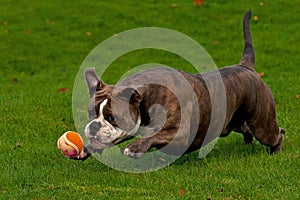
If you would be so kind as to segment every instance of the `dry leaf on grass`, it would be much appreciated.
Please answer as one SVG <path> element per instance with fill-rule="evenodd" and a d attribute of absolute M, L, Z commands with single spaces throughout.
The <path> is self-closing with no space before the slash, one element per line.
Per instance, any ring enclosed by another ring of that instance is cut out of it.
<path fill-rule="evenodd" d="M 24 29 L 24 34 L 29 35 L 30 34 L 30 30 L 26 29 L 25 31 Z"/>
<path fill-rule="evenodd" d="M 204 0 L 194 0 L 194 4 L 197 6 L 201 6 L 204 2 Z"/>
<path fill-rule="evenodd" d="M 181 196 L 184 195 L 185 192 L 184 189 L 180 189 L 179 192 L 180 197 Z"/>
<path fill-rule="evenodd" d="M 178 4 L 172 3 L 174 4 L 170 4 L 171 9 L 172 8 L 176 8 L 179 7 L 179 4 Z"/>
<path fill-rule="evenodd" d="M 14 83 L 18 83 L 20 81 L 16 78 L 13 78 L 12 81 Z"/>
<path fill-rule="evenodd" d="M 58 91 L 58 92 L 63 93 L 68 91 L 68 88 L 60 88 Z"/>
<path fill-rule="evenodd" d="M 214 46 L 218 44 L 218 41 L 214 40 L 213 42 L 212 40 L 212 45 L 214 45 Z"/>
<path fill-rule="evenodd" d="M 263 77 L 265 75 L 264 72 L 257 72 L 257 74 L 259 77 Z"/>

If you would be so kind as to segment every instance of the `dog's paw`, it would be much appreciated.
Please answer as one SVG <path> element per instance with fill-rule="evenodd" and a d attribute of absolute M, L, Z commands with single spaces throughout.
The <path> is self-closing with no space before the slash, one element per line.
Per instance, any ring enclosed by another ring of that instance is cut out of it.
<path fill-rule="evenodd" d="M 104 151 L 101 149 L 94 149 L 89 145 L 85 147 L 84 147 L 81 153 L 76 157 L 70 158 L 74 160 L 79 160 L 84 161 L 92 156 L 93 153 L 97 153 L 100 154 Z"/>
<path fill-rule="evenodd" d="M 139 158 L 144 154 L 142 153 L 137 153 L 131 152 L 129 148 L 125 148 L 123 152 L 123 155 L 133 158 Z"/>
<path fill-rule="evenodd" d="M 283 141 L 284 141 L 285 130 L 284 128 L 280 128 L 280 133 L 278 143 L 276 146 L 270 148 L 270 154 L 277 153 L 281 152 L 282 150 Z"/>
<path fill-rule="evenodd" d="M 147 139 L 144 138 L 142 139 L 143 138 L 139 139 L 130 144 L 124 149 L 123 154 L 124 155 L 133 158 L 139 158 L 146 152 L 151 148 L 151 141 Z"/>
<path fill-rule="evenodd" d="M 243 134 L 244 138 L 244 144 L 252 144 L 254 139 L 254 136 L 251 134 Z"/>
<path fill-rule="evenodd" d="M 270 148 L 270 153 L 271 155 L 275 153 L 280 153 L 282 150 L 282 146 L 283 145 L 279 144 L 275 146 Z"/>
<path fill-rule="evenodd" d="M 79 160 L 84 161 L 90 157 L 91 157 L 91 153 L 87 152 L 83 150 L 77 157 L 70 158 L 74 160 Z"/>

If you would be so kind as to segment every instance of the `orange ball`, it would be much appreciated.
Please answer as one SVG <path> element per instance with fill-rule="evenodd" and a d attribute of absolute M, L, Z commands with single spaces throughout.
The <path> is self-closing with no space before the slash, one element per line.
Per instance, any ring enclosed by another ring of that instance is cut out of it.
<path fill-rule="evenodd" d="M 73 131 L 67 131 L 58 139 L 57 144 L 58 149 L 60 150 L 63 155 L 72 158 L 77 157 L 82 152 L 84 144 L 83 145 L 83 140 L 79 134 Z"/>

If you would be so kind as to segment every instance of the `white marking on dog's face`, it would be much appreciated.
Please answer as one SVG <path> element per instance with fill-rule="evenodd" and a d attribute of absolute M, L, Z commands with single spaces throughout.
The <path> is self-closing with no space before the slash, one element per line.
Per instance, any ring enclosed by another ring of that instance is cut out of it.
<path fill-rule="evenodd" d="M 105 119 L 103 114 L 103 110 L 106 105 L 109 99 L 105 99 L 100 105 L 98 118 L 95 119 L 91 121 L 86 125 L 85 130 L 85 134 L 93 148 L 98 149 L 102 149 L 113 146 L 114 145 L 119 143 L 125 139 L 126 138 L 130 137 L 136 133 L 141 123 L 141 119 L 140 116 L 139 116 L 135 126 L 131 131 L 127 132 L 117 127 L 115 127 L 106 120 Z"/>

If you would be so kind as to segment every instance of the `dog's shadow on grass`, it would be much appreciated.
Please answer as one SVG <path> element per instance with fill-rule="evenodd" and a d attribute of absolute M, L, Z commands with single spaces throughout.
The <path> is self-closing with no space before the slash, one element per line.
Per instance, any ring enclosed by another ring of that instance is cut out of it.
<path fill-rule="evenodd" d="M 269 154 L 269 148 L 265 146 L 260 144 L 259 142 L 255 140 L 252 144 L 244 144 L 243 142 L 243 138 L 234 133 L 229 136 L 225 138 L 219 138 L 218 141 L 211 150 L 210 152 L 209 152 L 204 156 L 200 154 L 200 150 L 187 154 L 182 156 L 173 163 L 171 164 L 174 165 L 183 165 L 188 162 L 200 162 L 206 158 L 206 162 L 210 162 L 210 160 L 230 160 L 253 157 L 254 156 L 259 157 L 257 156 L 265 155 Z"/>
<path fill-rule="evenodd" d="M 221 162 L 226 161 L 235 161 L 252 157 L 260 157 L 268 154 L 268 147 L 261 145 L 258 141 L 254 141 L 253 144 L 243 144 L 243 136 L 234 133 L 224 138 L 219 138 L 217 142 L 213 147 L 209 153 L 205 156 L 199 154 L 200 150 L 195 151 L 191 153 L 183 155 L 176 159 L 175 161 L 168 164 L 168 156 L 164 157 L 164 153 L 159 157 L 154 157 L 151 159 L 153 163 L 152 164 L 154 168 L 149 171 L 155 170 L 155 166 L 159 168 L 163 166 L 181 166 L 194 164 L 199 165 L 206 163 Z M 127 166 L 125 163 L 123 169 L 131 169 L 129 168 L 135 169 L 134 162 L 146 162 L 144 157 L 137 159 L 130 158 L 120 155 L 121 158 L 130 163 L 133 166 Z M 117 165 L 111 168 L 119 169 L 117 168 L 122 168 L 122 163 L 117 159 L 112 159 L 109 155 L 106 161 L 111 159 L 112 165 Z M 101 171 L 110 171 L 110 167 L 104 167 L 108 163 L 104 162 L 105 164 L 101 167 L 103 167 Z M 91 167 L 92 171 L 94 167 L 100 168 L 99 167 L 97 162 L 89 162 L 88 167 L 93 163 L 97 166 Z M 139 171 L 139 167 L 135 170 Z M 118 151 L 117 153 L 113 155 L 118 155 Z M 157 151 L 154 148 L 153 151 Z"/>

